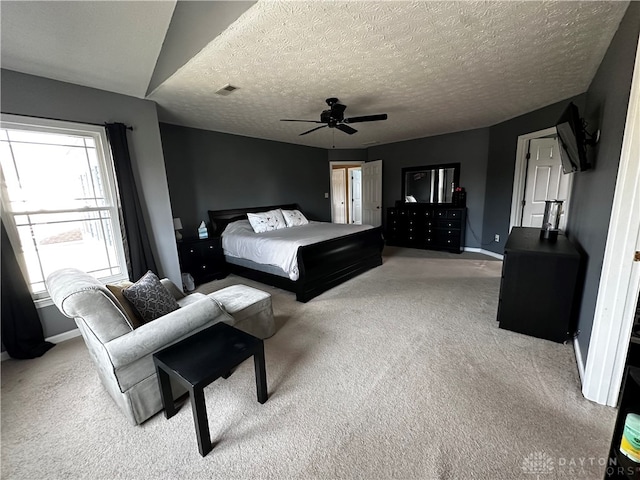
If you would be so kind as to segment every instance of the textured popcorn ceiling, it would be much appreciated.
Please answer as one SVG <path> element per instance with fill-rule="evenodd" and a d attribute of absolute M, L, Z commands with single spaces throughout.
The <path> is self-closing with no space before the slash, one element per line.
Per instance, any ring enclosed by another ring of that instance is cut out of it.
<path fill-rule="evenodd" d="M 586 91 L 629 3 L 623 2 L 285 2 L 265 1 L 257 3 L 149 96 L 158 103 L 161 120 L 193 127 L 325 148 L 361 148 L 372 141 L 380 144 L 491 125 Z M 297 136 L 314 124 L 279 122 L 281 118 L 319 119 L 320 112 L 326 108 L 325 99 L 336 95 L 347 107 L 345 117 L 388 112 L 389 120 L 354 125 L 360 132 L 350 136 L 329 127 L 302 137 Z M 229 96 L 218 96 L 213 93 L 228 83 L 240 88 Z"/>

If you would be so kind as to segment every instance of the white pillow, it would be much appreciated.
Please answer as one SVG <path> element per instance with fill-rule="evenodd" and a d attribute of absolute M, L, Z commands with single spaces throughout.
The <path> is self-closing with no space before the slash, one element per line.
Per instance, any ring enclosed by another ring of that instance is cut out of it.
<path fill-rule="evenodd" d="M 248 219 L 255 233 L 261 233 L 288 227 L 283 217 L 282 211 L 279 209 L 257 213 L 247 213 Z"/>
<path fill-rule="evenodd" d="M 308 224 L 309 222 L 303 214 L 298 210 L 281 210 L 287 227 L 298 226 Z"/>

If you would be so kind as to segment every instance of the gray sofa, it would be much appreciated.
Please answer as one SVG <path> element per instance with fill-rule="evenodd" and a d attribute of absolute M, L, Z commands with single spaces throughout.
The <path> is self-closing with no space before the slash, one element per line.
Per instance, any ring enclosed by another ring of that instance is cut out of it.
<path fill-rule="evenodd" d="M 131 423 L 140 424 L 162 409 L 158 383 L 152 357 L 153 353 L 194 333 L 218 322 L 236 325 L 236 319 L 226 312 L 223 305 L 211 295 L 195 293 L 185 296 L 169 279 L 161 279 L 162 283 L 176 299 L 180 308 L 133 330 L 126 319 L 124 309 L 114 295 L 103 285 L 93 277 L 79 270 L 70 268 L 55 271 L 46 280 L 47 288 L 53 301 L 63 314 L 74 319 L 98 370 L 99 376 L 104 386 Z M 265 325 L 251 325 L 251 334 L 266 337 L 274 332 L 272 311 L 269 297 L 268 311 L 254 318 Z M 186 392 L 176 384 L 172 386 L 175 398 Z M 249 325 L 248 319 L 244 318 L 242 323 Z"/>

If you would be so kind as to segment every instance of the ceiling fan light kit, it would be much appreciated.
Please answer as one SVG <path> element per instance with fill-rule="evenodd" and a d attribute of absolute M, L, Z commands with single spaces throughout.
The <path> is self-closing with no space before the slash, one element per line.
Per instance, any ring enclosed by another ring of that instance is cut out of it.
<path fill-rule="evenodd" d="M 325 127 L 336 128 L 341 131 L 350 135 L 357 133 L 357 130 L 347 124 L 385 120 L 388 118 L 388 114 L 380 114 L 347 118 L 344 118 L 344 112 L 347 108 L 346 105 L 340 103 L 338 98 L 332 97 L 325 100 L 330 109 L 322 111 L 320 117 L 320 121 L 314 120 L 286 119 L 281 119 L 281 121 L 302 122 L 324 124 L 318 127 L 313 128 L 300 134 L 300 136 L 305 135 Z"/>

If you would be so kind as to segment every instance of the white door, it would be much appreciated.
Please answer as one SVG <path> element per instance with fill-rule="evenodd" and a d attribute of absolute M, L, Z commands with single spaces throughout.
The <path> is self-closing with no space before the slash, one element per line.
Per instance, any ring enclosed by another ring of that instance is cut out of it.
<path fill-rule="evenodd" d="M 362 223 L 368 225 L 381 226 L 382 202 L 382 160 L 375 161 L 362 164 Z"/>
<path fill-rule="evenodd" d="M 342 168 L 332 169 L 331 189 L 332 187 L 332 218 L 334 223 L 347 223 L 346 212 L 346 199 L 347 187 L 345 175 L 345 169 Z"/>
<path fill-rule="evenodd" d="M 541 138 L 530 140 L 525 189 L 525 193 L 523 205 L 522 227 L 541 227 L 543 218 L 546 200 L 563 200 L 563 212 L 560 219 L 560 229 L 564 230 L 568 211 L 568 203 L 572 178 L 572 174 L 563 174 L 558 148 L 558 142 L 556 138 Z"/>
<path fill-rule="evenodd" d="M 361 175 L 361 167 L 348 168 L 349 190 L 349 221 L 353 224 L 362 224 L 362 198 Z"/>

